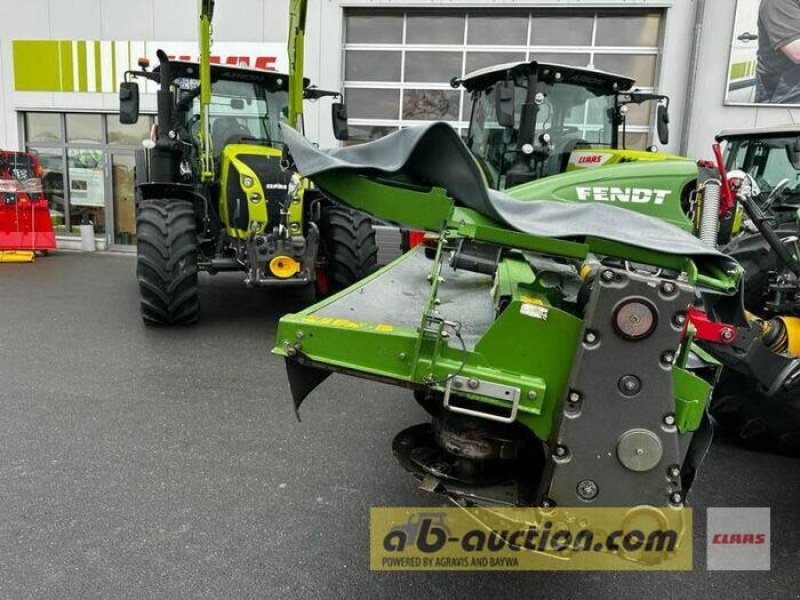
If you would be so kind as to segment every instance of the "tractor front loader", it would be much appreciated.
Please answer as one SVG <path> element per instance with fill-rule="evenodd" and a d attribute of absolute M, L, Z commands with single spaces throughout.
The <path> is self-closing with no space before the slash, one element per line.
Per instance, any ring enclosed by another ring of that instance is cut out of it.
<path fill-rule="evenodd" d="M 137 162 L 137 271 L 143 320 L 149 324 L 182 324 L 196 322 L 199 312 L 198 272 L 243 271 L 246 285 L 262 287 L 315 286 L 322 295 L 349 285 L 376 269 L 377 250 L 370 218 L 333 203 L 306 180 L 286 168 L 280 122 L 302 129 L 303 100 L 341 96 L 312 86 L 302 75 L 306 0 L 293 0 L 290 7 L 289 74 L 248 68 L 211 64 L 211 27 L 215 0 L 200 0 L 200 61 L 171 61 L 163 51 L 158 52 L 159 66 L 150 72 L 147 60 L 140 61 L 140 71 L 129 71 L 120 87 L 120 118 L 122 123 L 135 123 L 139 113 L 139 87 L 135 80 L 141 78 L 157 83 L 157 126 Z M 346 111 L 341 103 L 332 104 L 334 132 L 341 140 L 347 137 Z"/>
<path fill-rule="evenodd" d="M 478 166 L 453 129 L 442 123 L 404 130 L 365 145 L 322 154 L 292 129 L 283 132 L 297 169 L 337 200 L 391 222 L 440 234 L 428 247 L 419 247 L 361 282 L 305 310 L 281 318 L 274 353 L 285 358 L 295 407 L 332 373 L 342 373 L 412 389 L 432 420 L 399 433 L 392 446 L 400 464 L 420 480 L 422 489 L 446 495 L 461 504 L 540 506 L 682 506 L 710 441 L 705 413 L 720 365 L 694 342 L 700 325 L 731 327 L 702 312 L 707 298 L 714 298 L 715 313 L 743 322 L 739 292 L 740 269 L 734 262 L 674 225 L 604 204 L 575 204 L 552 201 L 525 202 L 488 189 Z"/>

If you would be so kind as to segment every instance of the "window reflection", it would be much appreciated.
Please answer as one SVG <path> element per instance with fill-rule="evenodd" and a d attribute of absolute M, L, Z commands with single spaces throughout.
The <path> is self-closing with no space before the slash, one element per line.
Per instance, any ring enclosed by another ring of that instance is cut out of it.
<path fill-rule="evenodd" d="M 51 218 L 54 228 L 57 232 L 66 232 L 65 210 L 66 212 L 64 186 L 64 162 L 61 150 L 30 147 L 29 151 L 37 158 L 43 170 L 42 177 L 42 186 L 44 194 L 47 200 Z"/>
<path fill-rule="evenodd" d="M 459 119 L 460 92 L 452 90 L 418 90 L 405 90 L 403 100 L 403 119 L 412 120 L 445 120 L 454 121 Z"/>
<path fill-rule="evenodd" d="M 105 233 L 105 184 L 104 151 L 97 149 L 68 149 L 68 170 L 69 192 L 70 222 L 71 226 L 74 230 L 79 224 L 93 224 L 97 233 Z"/>

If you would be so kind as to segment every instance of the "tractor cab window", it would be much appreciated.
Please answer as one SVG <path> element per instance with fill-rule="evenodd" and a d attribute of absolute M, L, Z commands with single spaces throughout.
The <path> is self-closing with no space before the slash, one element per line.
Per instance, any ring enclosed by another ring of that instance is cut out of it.
<path fill-rule="evenodd" d="M 776 201 L 775 208 L 785 207 L 794 210 L 800 203 L 800 140 L 793 138 L 778 138 L 774 139 L 746 140 L 730 142 L 727 163 L 728 167 L 743 170 L 753 177 L 761 190 L 762 196 L 766 197 L 777 184 L 784 179 L 789 179 Z"/>
<path fill-rule="evenodd" d="M 467 141 L 468 145 L 479 161 L 492 187 L 504 187 L 504 176 L 510 168 L 524 163 L 532 172 L 531 179 L 565 172 L 571 152 L 576 149 L 594 147 L 611 147 L 613 143 L 615 95 L 609 91 L 559 82 L 549 83 L 540 81 L 537 85 L 537 108 L 532 139 L 534 152 L 524 155 L 518 147 L 519 130 L 523 104 L 527 96 L 527 80 L 521 78 L 516 81 L 514 99 L 515 128 L 502 128 L 497 121 L 495 103 L 495 85 L 476 93 Z"/>
<path fill-rule="evenodd" d="M 283 145 L 279 122 L 286 117 L 288 109 L 288 92 L 284 90 L 269 90 L 263 84 L 250 82 L 219 80 L 212 84 L 212 95 L 209 110 L 209 122 L 214 152 L 218 155 L 227 144 L 246 142 L 257 142 L 279 147 Z M 187 113 L 187 119 L 191 121 L 192 131 L 198 134 L 198 119 L 200 108 L 199 98 L 195 96 L 192 102 L 192 110 Z M 185 83 L 180 86 L 184 91 L 193 89 Z M 197 85 L 196 80 L 191 81 Z"/>

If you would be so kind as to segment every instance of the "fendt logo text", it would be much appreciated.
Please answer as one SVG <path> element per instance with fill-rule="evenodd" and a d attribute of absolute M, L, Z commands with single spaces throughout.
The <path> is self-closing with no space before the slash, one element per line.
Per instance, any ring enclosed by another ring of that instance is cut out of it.
<path fill-rule="evenodd" d="M 582 201 L 590 201 L 645 204 L 651 203 L 655 205 L 662 205 L 667 197 L 673 192 L 671 190 L 640 188 L 604 187 L 576 187 L 575 189 L 578 199 Z"/>

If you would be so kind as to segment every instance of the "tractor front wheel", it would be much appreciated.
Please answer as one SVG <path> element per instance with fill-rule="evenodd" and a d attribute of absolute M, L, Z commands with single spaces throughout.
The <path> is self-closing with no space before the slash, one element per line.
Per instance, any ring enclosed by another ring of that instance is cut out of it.
<path fill-rule="evenodd" d="M 326 274 L 330 289 L 320 291 L 329 292 L 337 292 L 353 284 L 377 270 L 377 247 L 375 231 L 370 218 L 363 213 L 339 206 L 330 206 L 323 209 L 320 223 L 322 244 L 327 260 Z"/>
<path fill-rule="evenodd" d="M 142 318 L 147 325 L 166 325 L 189 324 L 197 321 L 199 311 L 196 227 L 194 208 L 190 202 L 180 200 L 158 199 L 141 202 L 137 217 L 137 277 L 140 293 Z"/>

